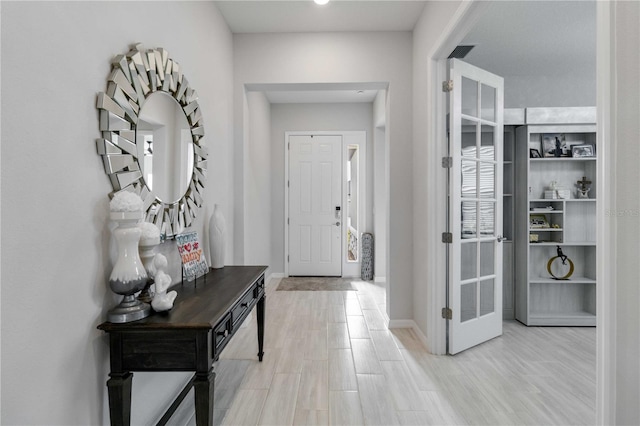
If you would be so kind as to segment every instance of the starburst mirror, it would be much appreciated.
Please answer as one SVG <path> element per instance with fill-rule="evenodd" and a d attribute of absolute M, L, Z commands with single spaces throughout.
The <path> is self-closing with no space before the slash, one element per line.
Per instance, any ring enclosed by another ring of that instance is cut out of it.
<path fill-rule="evenodd" d="M 207 164 L 207 150 L 203 145 L 204 127 L 196 91 L 191 88 L 179 64 L 170 57 L 167 51 L 161 48 L 145 49 L 139 44 L 123 55 L 117 55 L 112 62 L 112 69 L 107 82 L 107 90 L 98 94 L 99 125 L 102 137 L 97 140 L 97 149 L 103 160 L 105 170 L 109 177 L 113 188 L 112 196 L 121 191 L 132 191 L 143 199 L 146 221 L 156 224 L 165 238 L 171 238 L 190 226 L 203 202 L 203 193 Z"/>

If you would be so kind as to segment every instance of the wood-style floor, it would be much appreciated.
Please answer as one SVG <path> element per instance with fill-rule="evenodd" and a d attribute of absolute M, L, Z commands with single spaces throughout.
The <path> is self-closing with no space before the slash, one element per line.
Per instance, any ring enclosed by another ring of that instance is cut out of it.
<path fill-rule="evenodd" d="M 215 365 L 216 376 L 214 425 L 233 425 L 578 425 L 595 424 L 595 328 L 526 327 L 517 322 L 505 321 L 503 336 L 454 356 L 434 356 L 427 353 L 412 331 L 405 329 L 387 330 L 379 307 L 384 305 L 384 289 L 371 283 L 356 282 L 357 291 L 312 292 L 276 291 L 278 280 L 273 280 L 267 288 L 265 351 L 264 361 L 258 364 L 255 317 L 251 317 L 238 332 Z"/>

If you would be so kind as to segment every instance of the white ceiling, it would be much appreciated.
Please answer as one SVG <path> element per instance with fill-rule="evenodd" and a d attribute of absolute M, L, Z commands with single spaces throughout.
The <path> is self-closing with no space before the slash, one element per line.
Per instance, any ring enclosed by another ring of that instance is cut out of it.
<path fill-rule="evenodd" d="M 479 67 L 503 76 L 525 76 L 537 75 L 550 76 L 580 72 L 592 72 L 595 77 L 596 55 L 596 1 L 582 0 L 584 1 L 499 1 L 490 5 L 483 16 L 461 43 L 477 46 L 463 59 Z"/>
<path fill-rule="evenodd" d="M 233 33 L 310 32 L 353 31 L 412 31 L 422 12 L 425 1 L 399 1 L 333 0 L 323 6 L 316 5 L 312 0 L 289 0 L 285 1 L 271 0 L 256 1 L 232 0 L 215 2 Z"/>
<path fill-rule="evenodd" d="M 534 1 L 515 0 L 491 2 L 485 13 L 461 44 L 472 44 L 476 46 L 464 60 L 503 76 L 552 75 L 574 73 L 578 70 L 587 70 L 595 75 L 595 38 L 596 0 L 568 1 Z M 327 6 L 317 6 L 312 0 L 264 1 L 215 1 L 233 33 L 359 31 L 412 31 L 427 1 L 332 0 Z M 291 88 L 265 91 L 271 102 L 363 102 L 370 102 L 376 94 L 374 90 L 364 96 L 351 89 L 327 91 Z"/>

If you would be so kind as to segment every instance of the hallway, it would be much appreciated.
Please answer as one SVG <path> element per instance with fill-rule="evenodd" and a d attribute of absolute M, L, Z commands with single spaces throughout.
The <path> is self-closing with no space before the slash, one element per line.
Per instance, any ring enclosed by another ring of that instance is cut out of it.
<path fill-rule="evenodd" d="M 215 364 L 216 378 L 214 424 L 235 425 L 301 425 L 332 424 L 355 425 L 497 424 L 558 425 L 595 423 L 596 328 L 526 327 L 517 322 L 505 322 L 503 336 L 454 356 L 434 356 L 427 353 L 413 332 L 408 329 L 387 330 L 379 307 L 384 305 L 384 289 L 374 283 L 353 281 L 356 291 L 276 291 L 280 279 L 268 283 L 264 363 L 259 364 L 256 359 L 257 348 L 255 318 L 250 316 Z"/>

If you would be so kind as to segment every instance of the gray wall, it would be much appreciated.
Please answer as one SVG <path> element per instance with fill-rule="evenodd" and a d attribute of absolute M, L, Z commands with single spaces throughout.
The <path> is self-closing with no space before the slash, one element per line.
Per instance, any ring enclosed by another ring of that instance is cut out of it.
<path fill-rule="evenodd" d="M 265 95 L 261 92 L 247 92 L 247 98 L 248 106 L 250 111 L 248 128 L 249 134 L 245 159 L 244 176 L 244 222 L 246 226 L 244 234 L 244 263 L 249 264 L 270 266 L 266 273 L 267 277 L 274 272 L 271 253 L 272 245 L 272 206 L 273 202 L 272 189 L 272 170 L 273 166 L 271 140 L 271 106 Z"/>
<path fill-rule="evenodd" d="M 414 30 L 413 45 L 413 116 L 413 204 L 414 213 L 413 230 L 414 234 L 413 249 L 413 319 L 419 328 L 430 341 L 443 340 L 445 325 L 444 320 L 439 319 L 429 322 L 438 315 L 429 315 L 428 306 L 446 283 L 445 271 L 446 267 L 445 248 L 441 241 L 441 232 L 446 229 L 446 175 L 439 161 L 445 154 L 445 136 L 439 141 L 434 141 L 431 132 L 436 125 L 435 112 L 432 108 L 431 99 L 438 94 L 432 92 L 436 76 L 430 60 L 434 48 L 460 5 L 460 1 L 428 2 Z M 446 302 L 443 297 L 438 304 L 444 307 Z M 432 352 L 439 348 L 429 347 Z"/>
<path fill-rule="evenodd" d="M 638 140 L 640 133 L 640 85 L 638 79 L 640 72 L 640 2 L 617 2 L 614 6 L 615 39 L 611 49 L 615 62 L 615 67 L 612 71 L 612 97 L 614 105 L 612 128 L 615 134 L 612 148 L 614 176 L 612 180 L 616 186 L 614 198 L 615 205 L 611 206 L 608 217 L 613 223 L 609 224 L 615 236 L 615 241 L 612 267 L 617 277 L 611 287 L 614 291 L 614 315 L 617 327 L 613 348 L 615 367 L 610 370 L 615 372 L 615 424 L 626 425 L 640 424 L 640 309 L 640 290 L 639 284 L 640 270 L 638 255 L 640 248 L 640 192 L 637 187 L 640 180 L 640 145 Z M 611 351 L 609 346 L 602 351 Z"/>
<path fill-rule="evenodd" d="M 596 81 L 595 68 L 584 75 L 559 75 L 525 76 L 504 76 L 505 108 L 548 107 L 573 107 L 592 106 L 596 105 Z M 595 43 L 594 45 L 594 57 L 595 55 Z"/>
<path fill-rule="evenodd" d="M 361 233 L 371 230 L 372 218 L 373 168 L 371 141 L 373 111 L 371 103 L 337 103 L 335 104 L 271 104 L 271 161 L 272 179 L 271 184 L 272 203 L 271 226 L 272 230 L 271 261 L 272 272 L 280 273 L 284 272 L 284 219 L 285 211 L 284 198 L 285 176 L 285 131 L 367 131 L 367 137 L 367 204 L 366 208 L 367 214 L 366 222 L 369 229 L 362 229 Z"/>
<path fill-rule="evenodd" d="M 63 425 L 108 424 L 106 385 L 108 370 L 108 339 L 95 327 L 106 319 L 106 313 L 117 301 L 107 284 L 115 255 L 108 216 L 108 194 L 112 189 L 96 150 L 95 139 L 100 137 L 95 94 L 106 90 L 111 58 L 127 51 L 132 43 L 141 42 L 148 47 L 163 47 L 181 65 L 193 88 L 198 91 L 206 129 L 205 141 L 210 151 L 206 204 L 193 228 L 202 234 L 214 202 L 229 206 L 232 129 L 232 37 L 213 2 L 5 2 L 1 5 L 2 67 L 2 155 L 1 159 L 2 209 L 1 309 L 2 315 L 2 424 Z M 187 380 L 187 374 L 135 374 L 132 424 L 154 424 L 167 404 Z"/>

